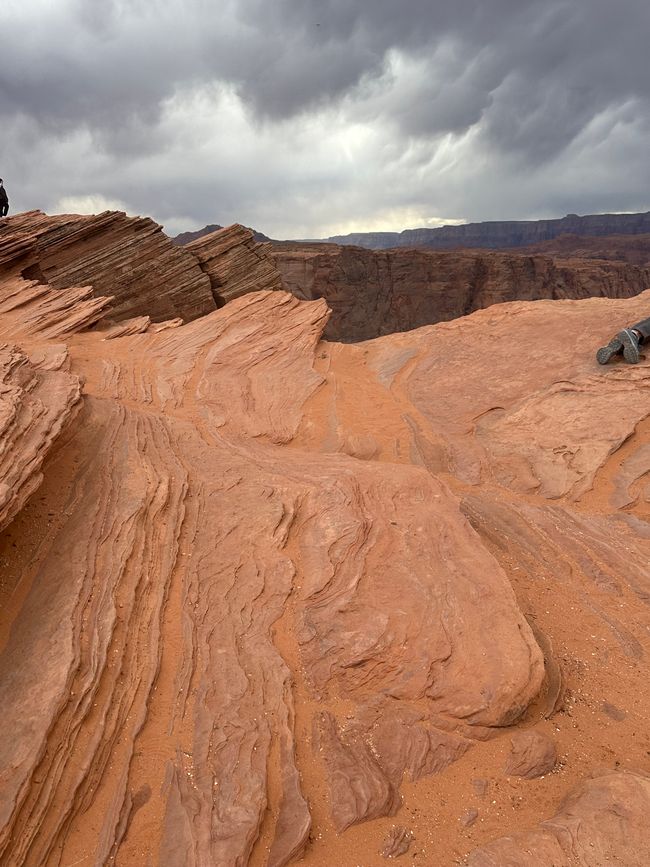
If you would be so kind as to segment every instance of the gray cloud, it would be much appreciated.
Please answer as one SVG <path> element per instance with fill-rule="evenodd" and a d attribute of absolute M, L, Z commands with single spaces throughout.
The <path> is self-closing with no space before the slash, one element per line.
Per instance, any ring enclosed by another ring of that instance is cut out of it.
<path fill-rule="evenodd" d="M 5 0 L 0 11 L 0 125 L 3 143 L 1 170 L 15 206 L 55 208 L 63 201 L 120 201 L 131 210 L 149 213 L 174 228 L 239 219 L 274 235 L 316 235 L 347 226 L 392 228 L 434 218 L 479 219 L 560 215 L 565 211 L 648 209 L 645 146 L 650 108 L 650 72 L 645 57 L 650 10 L 645 0 L 623 0 L 615 6 L 604 0 L 459 0 L 451 5 L 422 0 L 273 0 L 109 0 L 56 0 Z"/>

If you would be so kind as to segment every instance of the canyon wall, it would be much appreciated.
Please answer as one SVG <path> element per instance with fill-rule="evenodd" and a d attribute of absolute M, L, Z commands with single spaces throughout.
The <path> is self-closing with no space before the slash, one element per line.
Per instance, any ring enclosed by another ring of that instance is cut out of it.
<path fill-rule="evenodd" d="M 609 261 L 625 262 L 641 267 L 650 267 L 650 234 L 630 235 L 617 235 L 597 237 L 588 237 L 568 234 L 559 236 L 555 239 L 521 248 L 518 252 L 534 255 L 545 255 L 563 259 L 597 259 Z"/>
<path fill-rule="evenodd" d="M 469 251 L 439 252 L 420 250 L 371 251 L 360 248 L 313 244 L 287 244 L 273 244 L 270 254 L 282 276 L 284 286 L 297 297 L 308 300 L 324 298 L 332 312 L 325 334 L 330 339 L 349 341 L 362 340 L 456 318 L 488 306 L 505 301 L 597 297 L 629 298 L 650 287 L 650 269 L 625 264 L 583 261 L 557 262 L 547 256 Z"/>

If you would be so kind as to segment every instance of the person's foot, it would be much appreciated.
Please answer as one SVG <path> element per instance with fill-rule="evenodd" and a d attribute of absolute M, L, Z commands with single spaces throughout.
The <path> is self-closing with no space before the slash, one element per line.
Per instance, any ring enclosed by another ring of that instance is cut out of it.
<path fill-rule="evenodd" d="M 626 362 L 632 364 L 637 364 L 640 359 L 640 340 L 637 334 L 633 329 L 627 328 L 620 332 L 617 336 L 623 344 L 623 354 Z"/>
<path fill-rule="evenodd" d="M 623 350 L 624 346 L 623 342 L 621 338 L 621 333 L 612 339 L 606 346 L 599 348 L 596 355 L 597 362 L 602 365 L 607 364 L 613 356 L 619 353 Z"/>

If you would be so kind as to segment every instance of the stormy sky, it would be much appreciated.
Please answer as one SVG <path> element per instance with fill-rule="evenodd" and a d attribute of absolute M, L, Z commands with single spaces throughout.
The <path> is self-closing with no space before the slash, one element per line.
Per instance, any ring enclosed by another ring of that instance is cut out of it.
<path fill-rule="evenodd" d="M 2 0 L 0 7 L 0 173 L 10 196 L 12 212 L 28 209 L 89 212 L 118 208 L 155 217 L 171 234 L 213 223 L 243 222 L 277 238 L 314 237 L 359 230 L 390 230 L 486 219 L 531 219 L 577 213 L 650 210 L 650 61 L 650 3 L 646 0 L 323 0 Z"/>

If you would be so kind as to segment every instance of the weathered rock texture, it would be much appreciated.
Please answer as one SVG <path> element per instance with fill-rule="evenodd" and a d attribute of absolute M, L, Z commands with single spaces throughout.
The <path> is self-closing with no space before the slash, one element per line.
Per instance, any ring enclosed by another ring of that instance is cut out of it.
<path fill-rule="evenodd" d="M 38 489 L 42 481 L 41 467 L 54 442 L 78 409 L 81 400 L 79 378 L 57 370 L 37 369 L 18 348 L 0 344 L 0 441 L 2 445 L 0 452 L 0 529 L 4 528 L 22 507 L 33 492 Z"/>
<path fill-rule="evenodd" d="M 504 837 L 473 853 L 467 862 L 468 867 L 571 867 L 576 864 L 586 867 L 604 867 L 608 865 L 640 865 L 650 860 L 650 836 L 647 829 L 647 816 L 650 809 L 650 778 L 633 773 L 608 773 L 587 781 L 566 799 L 558 813 L 532 830 Z"/>
<path fill-rule="evenodd" d="M 499 302 L 518 300 L 603 297 L 630 297 L 650 287 L 650 269 L 617 263 L 574 261 L 559 263 L 548 257 L 465 251 L 439 253 L 420 250 L 369 251 L 360 248 L 313 244 L 309 245 L 276 244 L 271 252 L 286 288 L 297 297 L 310 300 L 323 297 L 333 312 L 324 335 L 329 339 L 348 341 L 362 340 L 456 318 Z"/>
<path fill-rule="evenodd" d="M 59 289 L 92 285 L 94 294 L 114 297 L 111 316 L 118 319 L 147 314 L 158 321 L 179 316 L 189 320 L 210 312 L 216 307 L 210 288 L 210 282 L 194 257 L 172 243 L 163 233 L 161 227 L 148 218 L 133 218 L 119 212 L 108 212 L 95 216 L 64 215 L 49 216 L 36 210 L 11 217 L 0 226 L 0 273 L 9 270 Z"/>
<path fill-rule="evenodd" d="M 355 345 L 322 342 L 329 313 L 323 300 L 307 303 L 276 290 L 247 294 L 193 322 L 153 324 L 145 312 L 115 327 L 110 315 L 88 330 L 108 304 L 80 290 L 35 284 L 14 268 L 0 275 L 0 317 L 2 390 L 0 580 L 0 864 L 17 865 L 253 865 L 379 865 L 392 828 L 408 828 L 410 857 L 423 864 L 489 856 L 491 843 L 553 815 L 567 791 L 579 792 L 555 818 L 567 831 L 544 838 L 537 855 L 578 836 L 580 851 L 619 854 L 626 865 L 647 865 L 647 779 L 630 769 L 647 767 L 645 715 L 650 698 L 647 658 L 650 640 L 649 364 L 596 366 L 594 350 L 616 324 L 638 318 L 650 303 L 650 292 L 637 298 L 505 304 L 442 324 Z M 502 776 L 512 736 L 533 726 L 558 744 L 559 768 L 542 780 Z M 480 821 L 464 826 L 458 817 L 480 806 Z M 584 784 L 595 767 L 622 770 Z M 616 721 L 602 709 L 606 704 L 626 714 Z M 39 304 L 46 328 L 33 318 Z"/>
<path fill-rule="evenodd" d="M 555 768 L 557 761 L 557 751 L 554 741 L 547 735 L 535 730 L 517 732 L 512 738 L 511 751 L 504 768 L 506 775 L 516 775 L 529 780 L 547 774 Z"/>
<path fill-rule="evenodd" d="M 162 231 L 161 227 L 148 218 L 131 218 L 120 212 L 108 212 L 95 216 L 63 215 L 49 216 L 35 210 L 12 217 L 0 224 L 0 276 L 21 277 L 62 291 L 85 286 L 87 296 L 111 297 L 110 317 L 115 320 L 164 321 L 179 319 L 189 321 L 211 312 L 219 305 L 248 292 L 282 288 L 281 277 L 267 254 L 271 245 L 256 243 L 251 231 L 237 224 L 211 233 L 185 246 L 173 243 Z"/>
<path fill-rule="evenodd" d="M 523 246 L 550 240 L 564 234 L 591 236 L 601 236 L 619 234 L 636 235 L 650 232 L 650 212 L 632 214 L 604 214 L 580 216 L 573 214 L 557 219 L 530 221 L 495 221 L 406 230 L 401 232 L 355 233 L 343 236 L 334 236 L 324 240 L 333 243 L 359 246 L 375 249 L 384 249 L 396 247 L 426 247 L 432 249 L 471 248 L 477 247 L 498 249 Z"/>
<path fill-rule="evenodd" d="M 184 249 L 191 252 L 199 262 L 203 271 L 209 276 L 213 295 L 220 306 L 244 294 L 262 290 L 278 290 L 283 288 L 280 275 L 269 255 L 271 248 L 271 244 L 259 244 L 254 240 L 252 231 L 237 224 L 200 237 L 185 246 Z"/>
<path fill-rule="evenodd" d="M 210 224 L 198 230 L 185 232 L 173 237 L 172 240 L 175 244 L 184 245 L 220 230 L 225 228 L 218 224 Z M 244 227 L 252 232 L 253 237 L 256 242 L 269 242 L 272 240 L 266 235 L 253 229 L 249 229 L 249 227 Z"/>

